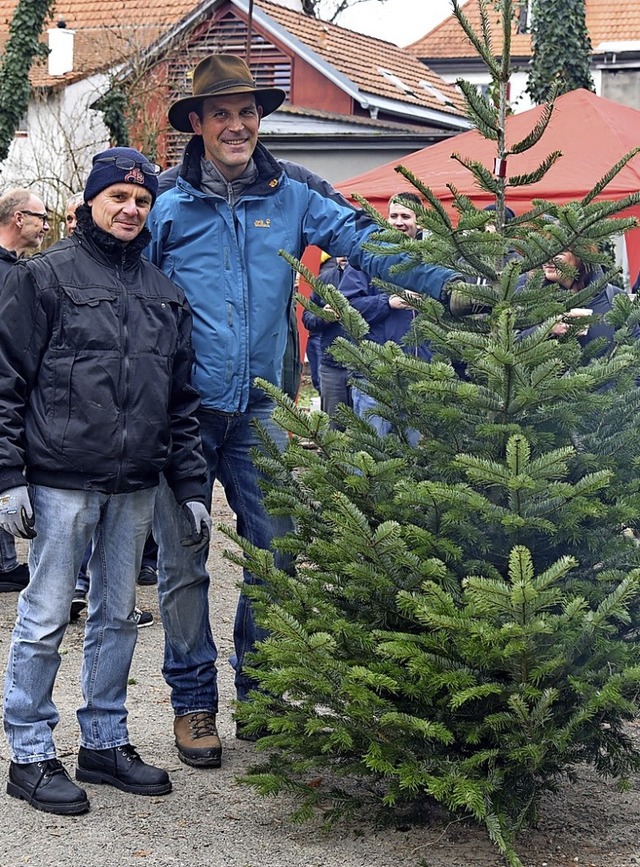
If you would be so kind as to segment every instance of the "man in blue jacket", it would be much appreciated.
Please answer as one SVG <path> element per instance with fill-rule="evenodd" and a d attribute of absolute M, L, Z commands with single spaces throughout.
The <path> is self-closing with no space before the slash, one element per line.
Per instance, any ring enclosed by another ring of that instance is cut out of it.
<path fill-rule="evenodd" d="M 278 88 L 256 86 L 246 63 L 232 54 L 206 56 L 195 68 L 192 95 L 178 100 L 169 108 L 169 121 L 176 130 L 195 133 L 185 151 L 175 185 L 160 196 L 148 223 L 152 236 L 149 258 L 185 290 L 194 317 L 193 340 L 196 357 L 193 381 L 201 396 L 200 422 L 210 484 L 219 479 L 237 519 L 237 532 L 259 547 L 269 549 L 272 539 L 291 530 L 291 521 L 269 516 L 264 508 L 258 474 L 249 453 L 260 445 L 252 421 L 263 421 L 283 447 L 287 436 L 271 422 L 273 404 L 254 383 L 256 376 L 280 385 L 295 273 L 278 251 L 284 250 L 298 258 L 311 243 L 336 256 L 347 256 L 356 266 L 385 278 L 396 257 L 375 257 L 360 247 L 378 227 L 325 181 L 302 166 L 278 160 L 257 140 L 261 118 L 278 109 L 286 94 Z M 159 601 L 165 632 L 165 656 L 163 672 L 171 690 L 176 744 L 180 760 L 195 767 L 220 767 L 221 746 L 216 727 L 218 700 L 215 663 L 216 651 L 209 624 L 206 552 L 197 557 L 179 544 L 185 532 L 184 518 L 167 492 L 159 492 L 153 533 L 159 545 Z M 235 621 L 233 666 L 238 700 L 244 700 L 256 683 L 244 672 L 244 658 L 263 634 L 255 622 L 249 599 L 241 592 Z M 454 273 L 439 267 L 424 265 L 395 279 L 439 298 Z M 246 732 L 236 727 L 237 737 L 248 737 Z M 245 570 L 244 582 L 256 580 Z"/>

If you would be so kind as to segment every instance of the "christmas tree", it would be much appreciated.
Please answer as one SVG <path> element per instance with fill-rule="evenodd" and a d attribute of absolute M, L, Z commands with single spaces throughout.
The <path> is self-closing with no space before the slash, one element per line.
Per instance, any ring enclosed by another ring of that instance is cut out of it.
<path fill-rule="evenodd" d="M 282 455 L 264 433 L 264 448 L 255 458 L 265 475 L 269 509 L 295 518 L 296 532 L 275 544 L 292 559 L 289 573 L 275 568 L 272 554 L 254 548 L 227 529 L 243 553 L 227 552 L 265 582 L 248 590 L 269 636 L 256 650 L 252 670 L 262 687 L 237 712 L 247 730 L 259 732 L 268 757 L 245 780 L 266 795 L 285 790 L 299 796 L 299 819 L 321 810 L 328 820 L 375 801 L 384 813 L 432 804 L 482 822 L 510 865 L 521 864 L 514 847 L 518 831 L 536 820 L 539 801 L 584 762 L 621 780 L 640 767 L 640 758 L 625 731 L 625 722 L 636 716 L 640 666 L 636 639 L 640 622 L 640 552 L 634 534 L 640 528 L 639 307 L 626 293 L 616 294 L 603 316 L 571 316 L 604 291 L 611 278 L 602 242 L 635 224 L 617 213 L 640 197 L 614 203 L 595 198 L 631 156 L 620 162 L 586 199 L 562 207 L 535 199 L 529 211 L 505 222 L 505 200 L 511 187 L 536 182 L 561 155 L 553 153 L 533 175 L 513 177 L 466 160 L 480 187 L 495 195 L 496 213 L 479 210 L 454 189 L 455 221 L 423 182 L 403 171 L 426 202 L 418 214 L 423 239 L 401 238 L 373 211 L 381 229 L 371 248 L 381 255 L 406 254 L 398 269 L 423 261 L 446 265 L 462 275 L 448 299 L 420 299 L 412 340 L 429 340 L 435 357 L 427 364 L 389 343 L 382 346 L 367 341 L 367 325 L 337 291 L 304 274 L 339 317 L 350 338 L 338 338 L 332 351 L 377 401 L 376 413 L 392 422 L 393 432 L 381 439 L 369 423 L 343 407 L 338 431 L 321 412 L 306 413 L 270 384 L 261 383 L 277 402 L 276 418 L 292 435 Z M 493 75 L 489 98 L 460 81 L 476 128 L 496 143 L 496 167 L 542 138 L 554 106 L 550 103 L 525 141 L 508 143 L 505 136 L 512 2 L 502 0 L 502 53 L 495 60 L 487 11 L 483 4 L 481 34 L 474 33 L 455 2 L 454 11 Z M 542 265 L 549 262 L 573 281 L 575 267 L 560 257 L 569 249 L 586 265 L 591 280 L 573 293 L 544 279 Z M 584 341 L 584 331 L 605 324 L 604 338 Z M 419 431 L 418 445 L 409 443 L 407 428 Z M 384 290 L 402 295 L 397 286 L 381 285 Z"/>

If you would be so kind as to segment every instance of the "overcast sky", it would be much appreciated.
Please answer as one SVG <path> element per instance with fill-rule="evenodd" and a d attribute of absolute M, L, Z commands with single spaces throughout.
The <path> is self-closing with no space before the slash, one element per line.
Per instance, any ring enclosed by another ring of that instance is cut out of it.
<path fill-rule="evenodd" d="M 395 43 L 402 47 L 418 40 L 437 24 L 451 14 L 450 0 L 386 0 L 382 2 L 375 0 L 369 0 L 356 5 L 343 13 L 337 22 L 341 26 Z"/>

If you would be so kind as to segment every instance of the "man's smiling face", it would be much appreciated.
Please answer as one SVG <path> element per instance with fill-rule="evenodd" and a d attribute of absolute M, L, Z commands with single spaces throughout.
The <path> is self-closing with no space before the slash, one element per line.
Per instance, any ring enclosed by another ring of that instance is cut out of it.
<path fill-rule="evenodd" d="M 112 235 L 122 242 L 127 243 L 134 239 L 139 235 L 143 228 L 152 205 L 152 195 L 145 187 L 129 183 L 117 183 L 107 187 L 88 202 L 92 212 L 92 218 L 95 224 L 104 231 Z"/>
<path fill-rule="evenodd" d="M 189 116 L 194 132 L 203 138 L 204 152 L 206 159 L 211 160 L 226 179 L 231 181 L 241 176 L 246 168 L 256 147 L 262 111 L 257 105 L 254 96 L 250 93 L 203 99 L 201 117 L 195 112 L 191 112 Z"/>

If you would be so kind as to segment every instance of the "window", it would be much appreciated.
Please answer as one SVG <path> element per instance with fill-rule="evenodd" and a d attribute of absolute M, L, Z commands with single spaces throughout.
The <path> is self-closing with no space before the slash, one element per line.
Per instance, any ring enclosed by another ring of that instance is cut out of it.
<path fill-rule="evenodd" d="M 516 33 L 520 35 L 530 33 L 532 10 L 532 0 L 520 0 L 516 12 Z"/>
<path fill-rule="evenodd" d="M 26 112 L 21 118 L 15 131 L 14 136 L 20 138 L 24 138 L 28 137 L 28 113 Z"/>
<path fill-rule="evenodd" d="M 247 25 L 230 12 L 223 15 L 207 19 L 192 35 L 186 51 L 180 49 L 172 58 L 169 65 L 169 102 L 190 94 L 192 90 L 190 75 L 197 63 L 211 53 L 222 52 L 236 54 L 245 59 L 247 32 Z M 260 33 L 252 30 L 251 43 L 251 54 L 249 65 L 255 81 L 260 87 L 278 87 L 285 91 L 288 100 L 291 90 L 291 60 Z M 174 165 L 181 160 L 184 147 L 191 135 L 169 129 L 167 136 L 166 165 Z"/>

